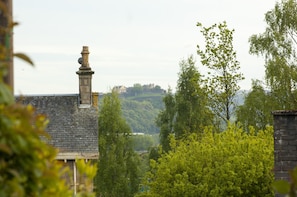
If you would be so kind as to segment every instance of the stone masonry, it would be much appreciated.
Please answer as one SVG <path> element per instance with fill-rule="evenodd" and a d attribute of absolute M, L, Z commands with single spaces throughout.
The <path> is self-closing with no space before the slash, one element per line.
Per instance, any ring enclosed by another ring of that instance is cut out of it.
<path fill-rule="evenodd" d="M 279 111 L 273 111 L 274 123 L 274 165 L 275 179 L 278 180 L 282 179 L 285 180 L 290 180 L 288 171 L 297 166 L 297 110 L 281 110 Z"/>
<path fill-rule="evenodd" d="M 79 60 L 79 62 L 81 65 L 82 66 L 78 69 L 80 70 L 76 72 L 79 76 L 79 89 L 80 101 L 79 101 L 81 105 L 91 105 L 92 101 L 92 76 L 94 73 L 95 72 L 91 70 L 88 59 L 89 51 L 87 46 L 83 46 L 83 48 L 82 53 L 81 51 L 82 56 Z"/>

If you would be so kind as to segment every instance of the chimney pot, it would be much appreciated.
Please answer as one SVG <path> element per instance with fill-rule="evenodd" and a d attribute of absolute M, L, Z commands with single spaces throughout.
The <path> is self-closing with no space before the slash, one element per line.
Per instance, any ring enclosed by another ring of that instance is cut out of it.
<path fill-rule="evenodd" d="M 91 106 L 92 104 L 92 76 L 94 73 L 95 72 L 91 70 L 88 59 L 89 51 L 87 46 L 83 46 L 82 52 L 81 53 L 82 57 L 80 58 L 79 59 L 79 64 L 81 61 L 81 68 L 80 66 L 79 71 L 75 72 L 79 75 L 79 94 L 80 104 L 82 105 L 86 105 Z"/>

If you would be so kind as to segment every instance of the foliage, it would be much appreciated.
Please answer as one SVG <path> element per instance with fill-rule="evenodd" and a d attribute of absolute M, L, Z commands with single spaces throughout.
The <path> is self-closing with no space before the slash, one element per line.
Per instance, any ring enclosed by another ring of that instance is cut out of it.
<path fill-rule="evenodd" d="M 122 116 L 121 111 L 121 106 L 120 101 L 116 92 L 112 90 L 112 93 L 105 96 L 101 108 L 99 115 L 99 150 L 100 156 L 98 166 L 97 178 L 98 186 L 97 184 L 98 195 L 103 197 L 114 196 L 132 196 L 138 189 L 138 166 L 139 160 L 138 156 L 134 151 L 131 136 L 131 130 Z"/>
<path fill-rule="evenodd" d="M 145 152 L 140 154 L 140 166 L 139 164 L 140 173 L 139 180 L 141 181 L 145 176 L 148 171 L 149 171 L 150 167 L 150 162 L 149 153 L 147 152 Z M 140 184 L 139 183 L 138 191 L 142 189 L 142 185 Z"/>
<path fill-rule="evenodd" d="M 278 103 L 277 109 L 293 109 L 297 107 L 297 78 L 296 55 L 296 48 L 297 40 L 296 42 L 297 24 L 296 26 L 297 17 L 296 13 L 297 9 L 297 4 L 295 0 L 282 0 L 281 2 L 277 2 L 274 8 L 265 14 L 265 19 L 267 26 L 264 32 L 260 34 L 251 36 L 249 40 L 250 44 L 250 53 L 258 55 L 263 55 L 265 58 L 265 78 L 272 95 Z"/>
<path fill-rule="evenodd" d="M 176 92 L 173 96 L 171 89 L 169 88 L 167 93 L 163 99 L 165 107 L 164 109 L 160 111 L 156 120 L 156 124 L 160 127 L 160 144 L 164 152 L 168 152 L 170 150 L 169 141 L 169 135 L 172 134 L 178 139 L 185 137 L 193 132 L 200 131 L 205 126 L 211 125 L 212 123 L 213 116 L 211 112 L 208 107 L 208 99 L 206 90 L 203 84 L 204 82 L 201 75 L 195 66 L 195 62 L 192 55 L 186 60 L 182 60 L 180 63 L 180 69 Z"/>
<path fill-rule="evenodd" d="M 128 94 L 124 93 L 118 94 L 121 102 L 121 108 L 123 116 L 127 122 L 128 125 L 130 126 L 133 133 L 142 133 L 149 134 L 153 135 L 159 133 L 160 129 L 156 126 L 155 121 L 159 111 L 164 108 L 162 101 L 162 99 L 164 96 L 164 91 L 155 92 L 155 89 L 159 90 L 161 86 L 157 86 L 152 90 L 151 89 L 146 91 L 146 85 L 142 85 L 144 90 L 143 93 L 135 96 L 130 94 L 130 89 L 133 87 L 127 87 Z M 101 108 L 103 99 L 105 95 L 103 95 L 102 99 L 99 100 L 99 108 Z"/>
<path fill-rule="evenodd" d="M 130 96 L 127 94 L 123 94 L 123 96 L 120 96 L 121 100 L 127 100 L 136 101 L 141 103 L 142 102 L 147 102 L 151 103 L 152 106 L 157 109 L 162 109 L 164 107 L 162 101 L 162 99 L 164 95 L 163 90 L 162 93 L 157 93 L 145 92 L 142 94 L 135 96 Z"/>
<path fill-rule="evenodd" d="M 148 151 L 150 147 L 156 146 L 157 144 L 154 140 L 153 136 L 151 135 L 134 135 L 131 137 L 133 141 L 133 146 L 135 151 Z"/>
<path fill-rule="evenodd" d="M 175 119 L 176 111 L 175 104 L 175 98 L 173 94 L 172 95 L 172 90 L 169 88 L 167 92 L 167 93 L 163 99 L 163 100 L 165 107 L 164 109 L 160 111 L 156 120 L 156 123 L 157 125 L 160 129 L 160 144 L 162 145 L 162 149 L 166 152 L 168 152 L 170 150 L 169 139 L 169 135 L 173 133 L 174 132 L 173 129 Z"/>
<path fill-rule="evenodd" d="M 137 83 L 132 86 L 134 87 L 127 87 L 125 93 L 121 93 L 126 97 L 131 97 L 135 96 L 137 97 L 142 95 L 143 94 L 150 94 L 148 93 L 157 94 L 161 94 L 165 91 L 158 85 L 154 86 L 156 85 L 152 84 L 142 85 L 138 83 Z"/>
<path fill-rule="evenodd" d="M 244 132 L 242 129 L 234 125 L 229 125 L 226 131 L 219 133 L 214 132 L 212 128 L 206 128 L 203 134 L 202 138 L 196 134 L 189 135 L 186 139 L 178 140 L 171 138 L 171 150 L 166 154 L 162 154 L 158 161 L 151 160 L 151 169 L 143 183 L 149 190 L 138 195 L 139 196 L 172 197 L 179 196 L 252 196 L 273 196 L 273 191 L 271 187 L 273 179 L 272 168 L 273 170 L 273 130 L 270 126 L 266 130 L 260 131 L 256 131 L 251 128 L 249 133 Z"/>
<path fill-rule="evenodd" d="M 162 147 L 163 146 L 158 145 L 160 146 L 151 147 L 149 150 L 149 160 L 157 160 L 160 156 L 161 155 L 163 150 Z"/>
<path fill-rule="evenodd" d="M 205 126 L 212 124 L 212 114 L 207 106 L 208 106 L 208 99 L 206 90 L 203 85 L 203 81 L 201 75 L 195 66 L 195 62 L 192 55 L 186 60 L 182 60 L 180 63 L 180 70 L 175 97 L 175 116 L 170 116 L 175 118 L 174 127 L 174 133 L 177 138 L 181 138 L 186 135 L 192 132 L 199 131 Z"/>
<path fill-rule="evenodd" d="M 290 179 L 290 181 L 282 180 L 278 180 L 274 182 L 273 183 L 273 188 L 280 194 L 287 194 L 288 197 L 296 197 L 297 195 L 297 167 L 293 168 L 295 169 L 289 171 Z"/>
<path fill-rule="evenodd" d="M 146 99 L 145 101 L 141 101 L 133 100 L 126 98 L 121 98 L 121 103 L 122 103 L 121 107 L 123 115 L 123 116 L 131 128 L 133 132 L 133 133 L 137 133 L 154 134 L 159 132 L 159 130 L 156 126 L 155 123 L 155 119 L 159 110 L 159 109 L 154 107 L 151 102 Z M 160 96 L 159 99 L 161 98 Z"/>
<path fill-rule="evenodd" d="M 8 105 L 1 103 L 0 107 L 0 152 L 1 156 L 0 161 L 0 196 L 70 196 L 71 193 L 66 186 L 64 181 L 61 180 L 62 173 L 60 170 L 61 166 L 55 162 L 56 150 L 40 140 L 40 135 L 46 136 L 45 127 L 48 121 L 43 115 L 35 115 L 32 106 L 25 106 L 15 103 Z"/>
<path fill-rule="evenodd" d="M 252 82 L 252 89 L 246 96 L 244 100 L 244 104 L 238 107 L 236 112 L 237 116 L 237 121 L 243 124 L 244 130 L 248 131 L 249 127 L 253 126 L 256 130 L 265 129 L 267 125 L 273 125 L 273 119 L 271 114 L 271 110 L 275 108 L 275 103 L 273 99 L 274 99 L 269 92 L 265 91 L 262 85 L 261 86 L 261 82 L 256 80 Z"/>
<path fill-rule="evenodd" d="M 91 191 L 93 191 L 93 182 L 92 182 L 96 175 L 97 169 L 97 165 L 92 163 L 91 159 L 85 162 L 83 159 L 79 159 L 75 161 L 77 166 L 77 170 L 81 177 L 82 176 L 87 178 L 83 180 L 85 181 L 84 182 L 78 186 L 78 195 L 77 193 L 76 197 L 95 197 L 95 193 Z"/>
<path fill-rule="evenodd" d="M 227 125 L 228 121 L 230 121 L 232 115 L 235 109 L 236 104 L 234 100 L 237 92 L 240 88 L 238 83 L 244 79 L 243 74 L 239 72 L 240 67 L 239 63 L 236 59 L 236 53 L 234 50 L 232 42 L 233 42 L 233 36 L 234 30 L 229 30 L 225 21 L 219 24 L 215 24 L 209 27 L 203 27 L 201 23 L 198 23 L 197 26 L 201 29 L 200 31 L 205 39 L 205 46 L 203 50 L 198 44 L 198 48 L 197 52 L 201 59 L 201 63 L 209 69 L 207 80 L 208 94 L 210 102 L 210 106 L 215 115 L 216 121 L 219 127 L 223 125 Z"/>

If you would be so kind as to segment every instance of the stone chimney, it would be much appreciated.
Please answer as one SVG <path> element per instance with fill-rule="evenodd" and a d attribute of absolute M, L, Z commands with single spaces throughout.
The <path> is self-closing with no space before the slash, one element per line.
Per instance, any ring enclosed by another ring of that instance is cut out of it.
<path fill-rule="evenodd" d="M 92 95 L 92 105 L 96 108 L 98 108 L 98 103 L 99 93 L 97 92 L 93 92 Z"/>
<path fill-rule="evenodd" d="M 285 180 L 290 180 L 289 175 L 289 170 L 294 169 L 297 165 L 297 110 L 280 110 L 272 112 L 274 119 L 274 167 L 275 179 L 278 180 L 282 179 Z M 283 196 L 281 195 L 275 195 L 278 196 Z"/>
<path fill-rule="evenodd" d="M 79 69 L 80 70 L 76 72 L 79 76 L 79 99 L 80 107 L 90 107 L 92 104 L 92 76 L 94 73 L 94 71 L 92 71 L 90 65 L 89 67 L 89 62 L 88 58 L 89 54 L 88 46 L 83 46 L 83 48 L 81 54 L 82 56 L 78 61 L 81 65 Z"/>

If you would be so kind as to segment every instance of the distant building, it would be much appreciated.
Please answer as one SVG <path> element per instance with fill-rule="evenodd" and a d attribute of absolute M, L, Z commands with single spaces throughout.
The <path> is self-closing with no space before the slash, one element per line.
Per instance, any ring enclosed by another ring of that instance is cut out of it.
<path fill-rule="evenodd" d="M 127 92 L 127 88 L 124 86 L 114 86 L 113 89 L 113 91 L 115 91 L 120 94 L 122 93 L 126 93 Z"/>
<path fill-rule="evenodd" d="M 144 136 L 145 134 L 141 132 L 133 132 L 132 135 L 137 136 Z"/>
<path fill-rule="evenodd" d="M 98 93 L 92 93 L 92 75 L 95 73 L 91 69 L 88 62 L 88 56 L 89 52 L 87 47 L 84 46 L 82 52 L 82 58 L 79 59 L 81 66 L 77 72 L 79 79 L 79 94 L 63 95 L 45 95 L 25 96 L 16 98 L 26 104 L 32 104 L 36 109 L 37 113 L 39 113 L 47 115 L 49 122 L 48 126 L 46 130 L 51 138 L 46 140 L 48 144 L 52 145 L 59 150 L 58 151 L 57 160 L 64 164 L 65 166 L 69 166 L 72 171 L 72 176 L 65 178 L 76 194 L 77 187 L 81 184 L 84 177 L 80 176 L 76 168 L 75 159 L 96 160 L 99 158 L 98 143 Z M 91 190 L 94 188 L 88 188 Z"/>
<path fill-rule="evenodd" d="M 149 89 L 154 89 L 155 87 L 155 85 L 153 84 L 145 84 L 147 85 L 143 85 L 143 89 L 146 89 L 144 90 Z"/>

